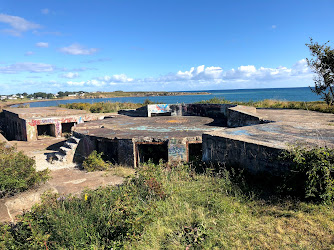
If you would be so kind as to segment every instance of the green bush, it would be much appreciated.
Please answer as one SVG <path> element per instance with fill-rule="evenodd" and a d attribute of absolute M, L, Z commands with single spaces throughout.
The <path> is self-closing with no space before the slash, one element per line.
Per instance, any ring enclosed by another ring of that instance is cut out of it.
<path fill-rule="evenodd" d="M 103 153 L 97 153 L 97 151 L 95 149 L 83 162 L 82 166 L 85 170 L 89 172 L 96 171 L 101 171 L 109 169 L 112 166 L 107 162 L 105 162 L 102 158 Z"/>
<path fill-rule="evenodd" d="M 143 106 L 142 104 L 134 103 L 111 102 L 97 102 L 92 104 L 88 103 L 76 103 L 60 104 L 59 107 L 67 108 L 72 109 L 86 110 L 91 112 L 92 113 L 107 113 L 116 112 L 122 109 L 135 109 L 140 107 Z"/>
<path fill-rule="evenodd" d="M 294 195 L 300 196 L 303 198 L 326 202 L 330 202 L 334 201 L 334 149 L 318 147 L 310 149 L 298 146 L 294 146 L 289 150 L 284 152 L 280 158 L 285 161 L 292 162 L 290 172 L 285 176 L 285 180 L 282 189 Z"/>
<path fill-rule="evenodd" d="M 0 196 L 2 196 L 13 193 L 23 191 L 29 188 L 46 181 L 49 177 L 48 170 L 39 171 L 37 172 L 35 168 L 35 160 L 23 154 L 23 152 L 17 152 L 15 147 L 6 147 L 4 143 L 0 143 Z"/>
<path fill-rule="evenodd" d="M 277 204 L 271 205 L 261 201 L 251 200 L 240 193 L 240 190 L 231 183 L 228 172 L 222 171 L 220 175 L 209 171 L 204 174 L 197 174 L 187 166 L 167 167 L 161 164 L 157 165 L 150 164 L 137 169 L 137 176 L 127 180 L 121 186 L 100 188 L 96 190 L 87 190 L 78 197 L 55 194 L 46 194 L 41 204 L 37 205 L 20 217 L 17 224 L 0 225 L 0 249 L 190 249 L 242 249 L 246 248 L 285 249 L 331 249 L 333 245 L 333 206 L 300 203 L 293 204 L 288 201 L 281 205 Z"/>
<path fill-rule="evenodd" d="M 207 100 L 199 102 L 197 103 L 208 104 L 236 104 L 240 105 L 253 106 L 257 108 L 263 108 L 286 109 L 298 109 L 314 111 L 326 113 L 334 113 L 334 106 L 329 106 L 323 101 L 306 102 L 296 101 L 284 101 L 267 99 L 265 100 L 259 101 L 239 102 L 241 101 L 232 102 L 227 100 L 223 98 L 219 98 L 215 97 L 214 98 Z"/>

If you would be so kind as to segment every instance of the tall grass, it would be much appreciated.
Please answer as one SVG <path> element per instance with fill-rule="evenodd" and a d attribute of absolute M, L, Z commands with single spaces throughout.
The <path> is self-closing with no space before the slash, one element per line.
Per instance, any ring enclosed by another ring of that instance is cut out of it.
<path fill-rule="evenodd" d="M 236 104 L 240 105 L 253 106 L 259 108 L 265 108 L 288 109 L 298 109 L 315 111 L 327 113 L 334 113 L 334 106 L 328 106 L 325 102 L 321 101 L 308 102 L 286 101 L 274 100 L 268 99 L 260 101 L 238 102 L 232 102 L 222 98 L 218 98 L 216 97 L 211 99 L 199 102 L 199 103 L 206 104 L 211 104 L 209 103 L 218 104 Z"/>
<path fill-rule="evenodd" d="M 142 104 L 134 103 L 111 102 L 97 102 L 92 104 L 88 103 L 76 103 L 60 104 L 59 107 L 67 108 L 72 109 L 86 110 L 91 112 L 94 113 L 107 113 L 116 112 L 122 109 L 134 109 L 138 108 L 142 106 Z"/>
<path fill-rule="evenodd" d="M 229 172 L 221 171 L 219 175 L 208 171 L 203 174 L 197 174 L 187 166 L 182 165 L 172 168 L 167 168 L 161 164 L 157 166 L 150 164 L 138 170 L 135 178 L 129 179 L 122 186 L 102 188 L 95 191 L 87 190 L 79 197 L 68 196 L 64 197 L 54 194 L 46 195 L 42 203 L 20 217 L 20 222 L 15 225 L 3 225 L 0 229 L 2 235 L 0 247 L 16 249 L 117 249 L 121 248 L 132 249 L 204 249 L 257 248 L 278 249 L 283 248 L 328 249 L 333 248 L 334 220 L 333 206 L 317 205 L 287 199 L 280 203 L 274 203 L 264 200 L 252 199 L 249 193 L 241 191 L 231 178 Z"/>

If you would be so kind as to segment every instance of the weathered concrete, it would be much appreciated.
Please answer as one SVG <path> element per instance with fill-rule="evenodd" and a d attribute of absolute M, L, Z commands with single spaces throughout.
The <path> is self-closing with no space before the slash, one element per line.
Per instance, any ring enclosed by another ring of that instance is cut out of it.
<path fill-rule="evenodd" d="M 269 171 L 274 174 L 278 174 L 286 169 L 286 164 L 278 162 L 277 157 L 283 149 L 287 148 L 289 144 L 302 143 L 310 146 L 314 145 L 334 147 L 334 115 L 300 110 L 257 109 L 253 107 L 212 104 L 177 104 L 160 107 L 162 113 L 170 113 L 171 116 L 147 117 L 129 117 L 121 116 L 116 119 L 111 119 L 107 121 L 99 121 L 78 125 L 73 132 L 85 136 L 90 144 L 89 150 L 82 150 L 81 155 L 88 154 L 95 149 L 106 154 L 114 162 L 134 166 L 139 166 L 140 162 L 146 159 L 149 150 L 147 145 L 156 145 L 157 151 L 152 156 L 162 151 L 167 151 L 167 156 L 162 152 L 160 157 L 170 163 L 189 160 L 189 144 L 196 143 L 203 143 L 201 153 L 204 162 L 218 162 L 222 164 L 242 165 L 252 171 Z M 159 108 L 149 107 L 151 114 L 158 114 Z M 225 123 L 227 127 L 222 127 Z"/>
<path fill-rule="evenodd" d="M 4 136 L 0 133 L 0 143 L 5 143 L 5 146 L 9 147 L 12 146 Z"/>
<path fill-rule="evenodd" d="M 273 121 L 270 123 L 238 128 L 229 128 L 225 130 L 216 131 L 212 131 L 203 135 L 203 160 L 206 162 L 214 162 L 222 164 L 241 165 L 253 172 L 266 171 L 276 174 L 286 169 L 286 165 L 276 159 L 283 149 L 287 149 L 291 145 L 298 143 L 307 146 L 321 146 L 334 147 L 334 115 L 302 110 L 291 110 L 257 109 L 257 114 L 267 120 Z"/>
<path fill-rule="evenodd" d="M 8 140 L 21 140 L 26 141 L 37 140 L 39 135 L 44 134 L 49 136 L 60 137 L 67 132 L 71 132 L 71 127 L 78 124 L 88 121 L 102 119 L 107 115 L 105 114 L 92 114 L 82 110 L 77 110 L 54 107 L 44 107 L 42 108 L 8 108 L 3 110 L 5 118 L 4 130 Z"/>
<path fill-rule="evenodd" d="M 209 117 L 214 119 L 216 125 L 228 127 L 236 127 L 245 126 L 263 123 L 263 121 L 256 113 L 256 108 L 252 107 L 230 104 L 151 104 L 144 107 L 139 108 L 135 110 L 122 110 L 118 113 L 134 117 L 142 117 L 165 116 L 194 116 Z"/>
<path fill-rule="evenodd" d="M 21 214 L 24 210 L 28 210 L 35 204 L 41 201 L 41 196 L 44 192 L 49 191 L 65 196 L 70 194 L 77 195 L 87 188 L 91 189 L 95 189 L 101 186 L 118 185 L 123 182 L 124 178 L 109 174 L 103 171 L 91 172 L 89 173 L 75 169 L 62 169 L 51 172 L 51 179 L 46 183 L 34 189 L 15 195 L 12 197 L 0 199 L 0 222 L 15 222 L 15 215 Z"/>
<path fill-rule="evenodd" d="M 140 162 L 146 159 L 146 150 L 153 150 L 157 149 L 162 155 L 166 152 L 165 160 L 171 163 L 179 161 L 188 161 L 189 157 L 188 143 L 202 143 L 202 134 L 207 131 L 217 130 L 225 128 L 210 126 L 214 119 L 206 117 L 197 117 L 189 116 L 183 117 L 177 116 L 167 117 L 169 116 L 157 117 L 130 117 L 121 115 L 114 118 L 101 121 L 95 121 L 79 125 L 74 128 L 74 136 L 84 136 L 78 147 L 76 154 L 80 156 L 87 156 L 91 151 L 95 149 L 100 152 L 104 152 L 107 159 L 115 163 L 133 166 L 138 166 Z"/>

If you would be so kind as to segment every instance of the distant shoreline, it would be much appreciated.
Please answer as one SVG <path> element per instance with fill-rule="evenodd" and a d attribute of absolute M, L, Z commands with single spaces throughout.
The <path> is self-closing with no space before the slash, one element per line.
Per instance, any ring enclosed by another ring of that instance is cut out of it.
<path fill-rule="evenodd" d="M 15 105 L 25 104 L 38 102 L 55 101 L 60 100 L 58 101 L 67 100 L 78 100 L 93 99 L 114 98 L 135 97 L 143 97 L 164 96 L 175 96 L 196 95 L 209 95 L 212 93 L 208 92 L 188 92 L 182 91 L 184 92 L 156 92 L 152 91 L 144 92 L 118 92 L 116 91 L 116 93 L 124 93 L 126 95 L 114 95 L 110 93 L 115 93 L 115 92 L 110 92 L 106 94 L 102 93 L 95 93 L 101 95 L 91 95 L 91 93 L 88 94 L 90 95 L 84 96 L 77 96 L 69 97 L 67 96 L 62 98 L 46 99 L 39 100 L 37 99 L 32 100 L 28 99 L 23 101 L 24 100 L 15 100 L 8 102 L 0 102 L 0 112 L 3 108 L 7 108 L 12 106 Z"/>

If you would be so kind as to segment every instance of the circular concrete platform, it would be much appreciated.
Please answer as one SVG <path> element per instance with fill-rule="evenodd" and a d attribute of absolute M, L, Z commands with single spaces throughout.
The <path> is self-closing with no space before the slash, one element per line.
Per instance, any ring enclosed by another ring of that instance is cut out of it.
<path fill-rule="evenodd" d="M 91 122 L 77 125 L 74 131 L 80 134 L 111 139 L 117 138 L 118 139 L 127 139 L 134 138 L 138 139 L 142 137 L 151 137 L 164 139 L 173 138 L 193 137 L 200 136 L 205 132 L 224 129 L 225 128 L 213 126 L 212 127 L 213 119 L 206 117 L 185 116 L 181 117 L 177 116 L 141 117 L 130 117 L 121 115 L 114 118 Z"/>

